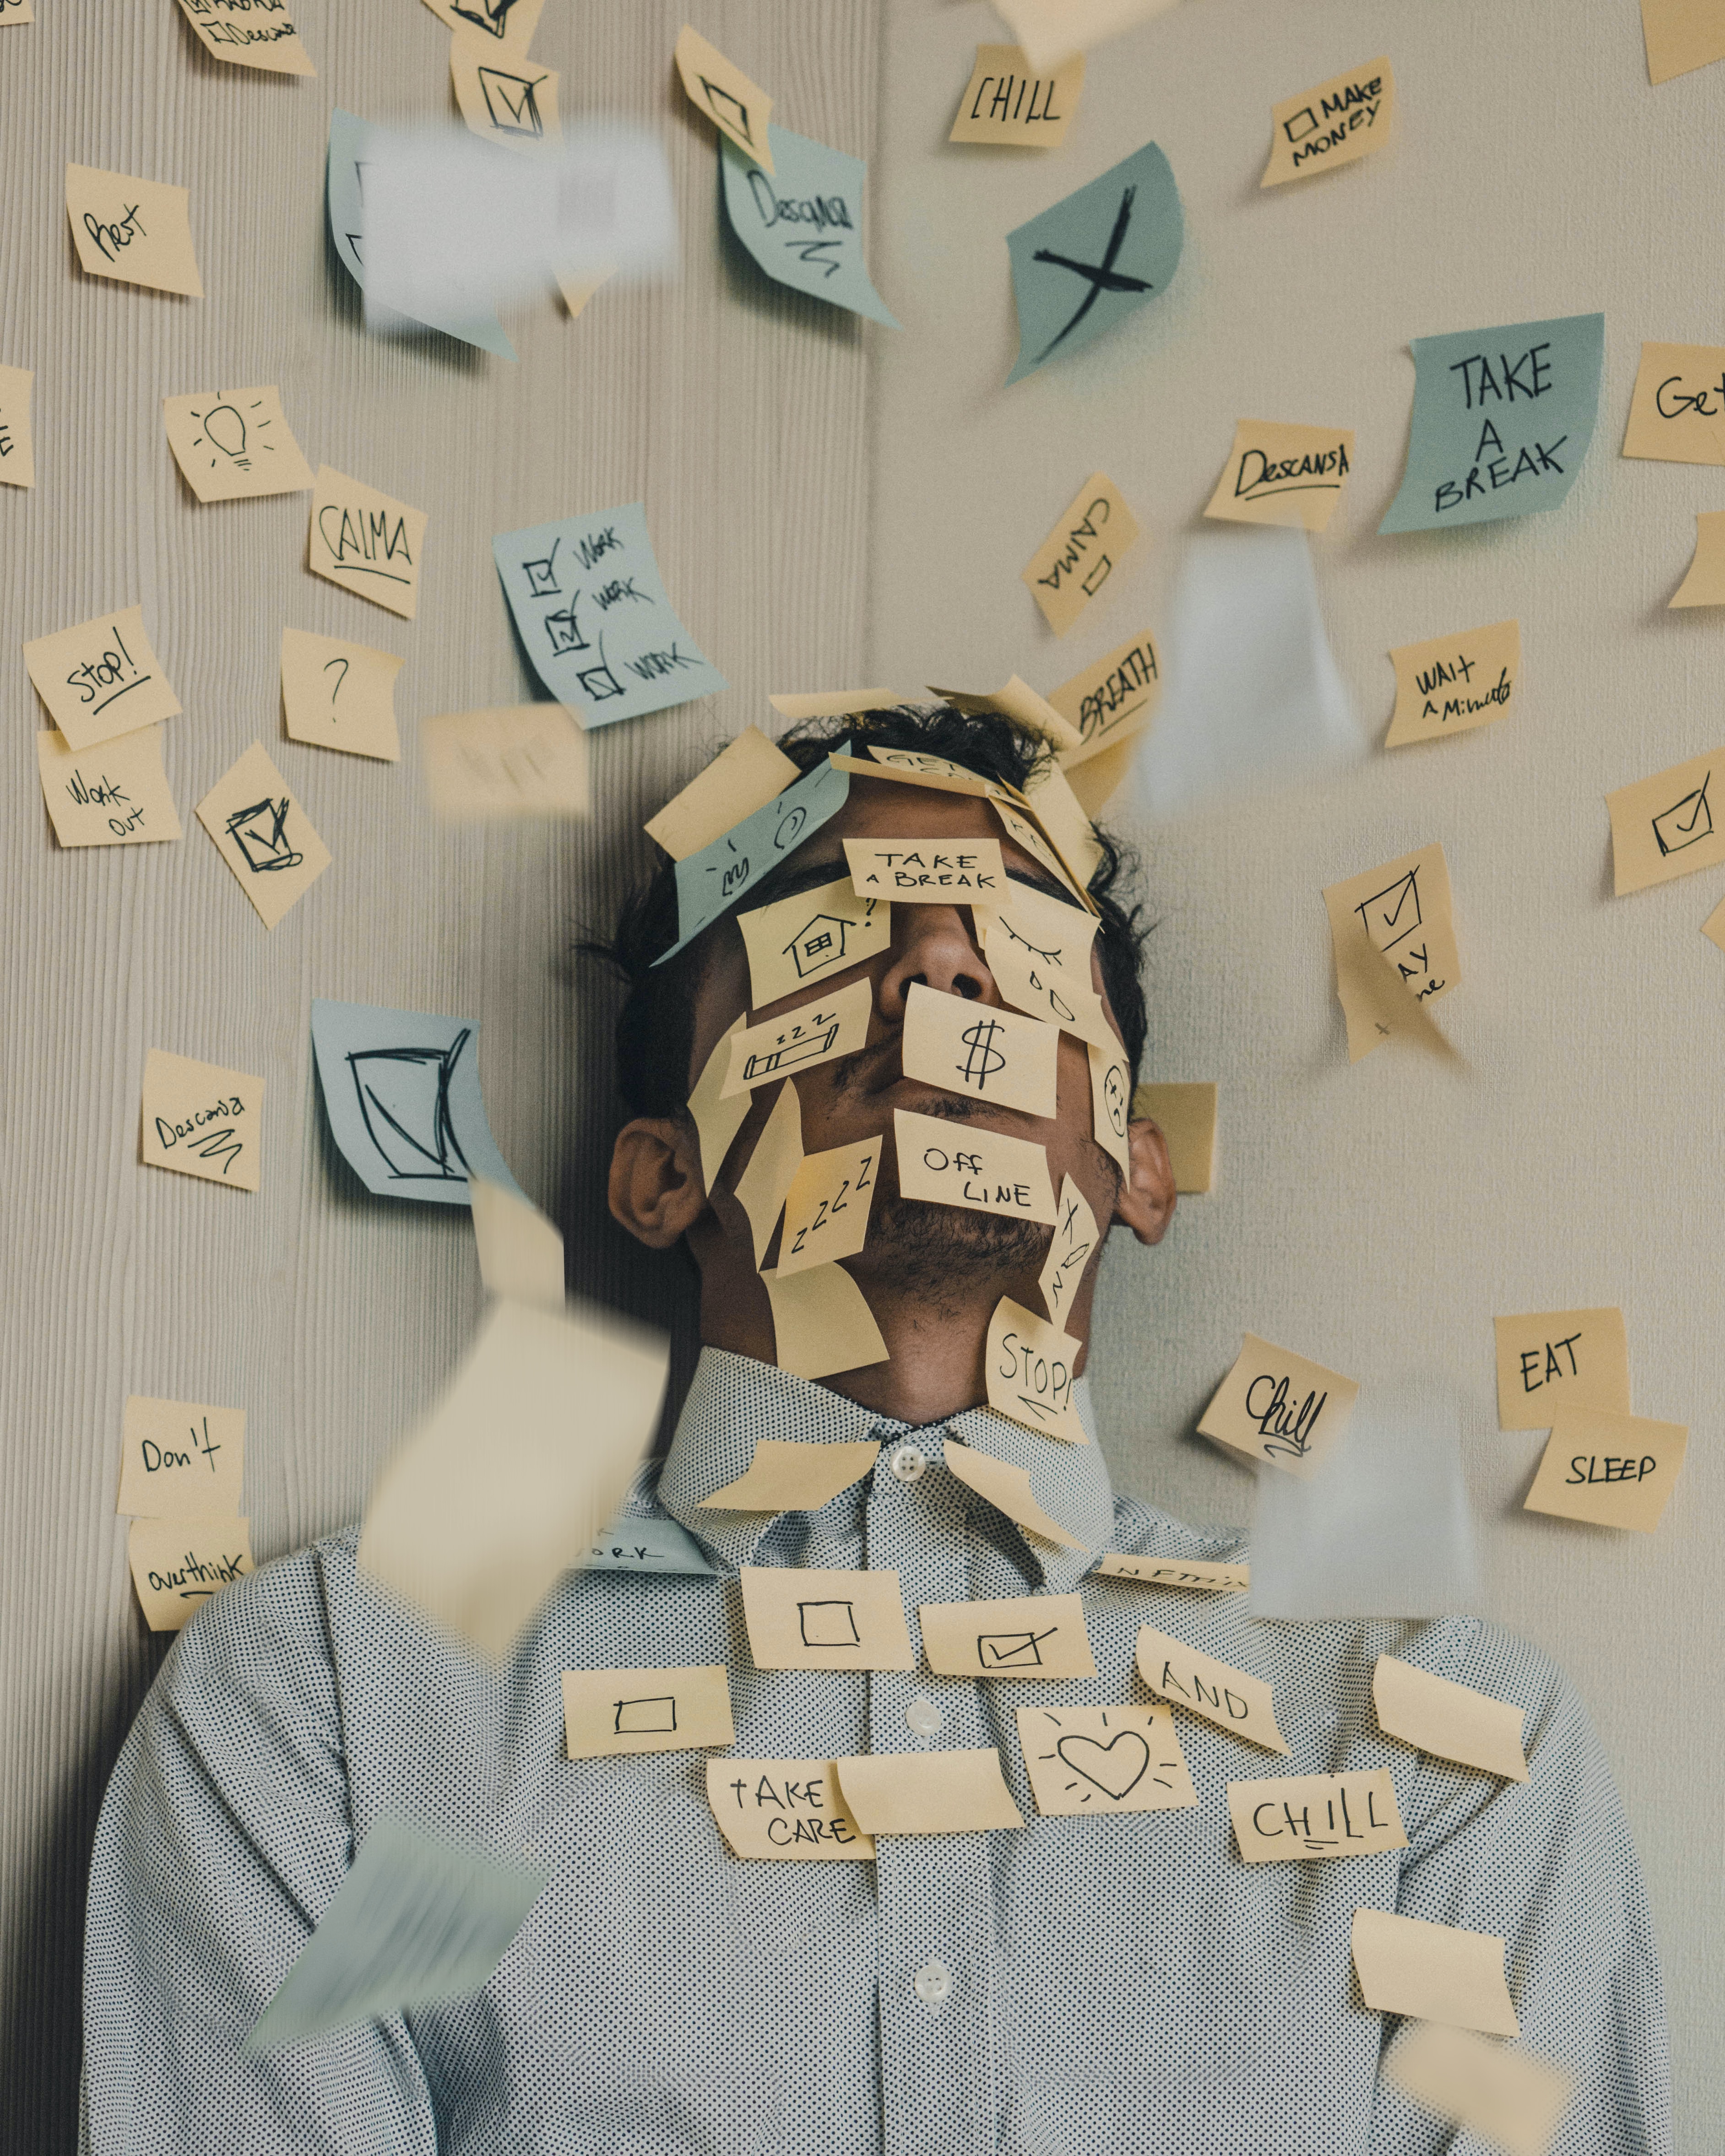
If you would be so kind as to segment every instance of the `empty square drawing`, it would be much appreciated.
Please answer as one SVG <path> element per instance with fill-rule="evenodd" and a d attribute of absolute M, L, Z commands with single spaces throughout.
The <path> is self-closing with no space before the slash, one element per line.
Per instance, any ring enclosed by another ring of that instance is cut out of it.
<path fill-rule="evenodd" d="M 857 1628 L 854 1604 L 846 1600 L 798 1603 L 799 1627 L 803 1644 L 809 1646 L 837 1647 L 860 1645 L 860 1635 Z"/>

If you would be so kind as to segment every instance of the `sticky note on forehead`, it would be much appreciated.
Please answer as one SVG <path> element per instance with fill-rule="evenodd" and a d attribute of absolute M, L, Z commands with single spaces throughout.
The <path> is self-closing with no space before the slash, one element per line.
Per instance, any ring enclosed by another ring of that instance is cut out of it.
<path fill-rule="evenodd" d="M 708 847 L 773 800 L 801 777 L 798 766 L 757 727 L 748 726 L 644 826 L 647 834 L 675 860 L 681 861 Z"/>
<path fill-rule="evenodd" d="M 696 852 L 676 861 L 679 941 L 655 963 L 662 965 L 737 903 L 845 806 L 850 783 L 849 772 L 832 759 L 824 759 L 739 824 Z"/>
<path fill-rule="evenodd" d="M 1301 1476 L 1311 1474 L 1344 1430 L 1359 1393 L 1357 1382 L 1247 1332 L 1238 1359 L 1199 1419 L 1199 1431 L 1250 1457 Z"/>
<path fill-rule="evenodd" d="M 853 887 L 860 896 L 880 896 L 894 902 L 966 905 L 974 899 L 997 904 L 1007 886 L 999 839 L 981 838 L 949 841 L 906 838 L 883 839 L 845 839 L 844 844 Z"/>
<path fill-rule="evenodd" d="M 859 897 L 848 876 L 737 916 L 749 960 L 751 1007 L 761 1009 L 885 951 L 891 940 L 891 904 L 883 899 Z"/>
<path fill-rule="evenodd" d="M 1500 1426 L 1506 1430 L 1548 1428 L 1559 1407 L 1573 1405 L 1598 1408 L 1627 1414 L 1631 1406 L 1626 1332 L 1620 1309 L 1604 1308 L 1532 1313 L 1495 1318 Z"/>

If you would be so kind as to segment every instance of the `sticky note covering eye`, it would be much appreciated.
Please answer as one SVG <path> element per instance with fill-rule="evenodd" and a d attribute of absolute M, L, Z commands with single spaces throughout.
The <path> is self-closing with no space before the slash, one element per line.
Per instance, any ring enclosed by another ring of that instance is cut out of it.
<path fill-rule="evenodd" d="M 33 381 L 33 371 L 0 365 L 0 483 L 29 488 L 34 484 L 33 452 L 31 419 L 31 395 Z"/>
<path fill-rule="evenodd" d="M 54 729 L 42 730 L 37 736 L 39 771 L 45 800 L 59 844 L 64 848 L 137 844 L 180 839 L 181 825 L 162 767 L 161 727 L 151 726 L 79 752 Z"/>
<path fill-rule="evenodd" d="M 74 241 L 84 272 L 192 297 L 203 296 L 189 224 L 189 193 L 186 188 L 69 163 L 66 169 L 66 201 Z"/>
<path fill-rule="evenodd" d="M 750 1004 L 762 1009 L 889 948 L 891 935 L 891 905 L 885 900 L 858 897 L 847 877 L 737 916 L 750 961 Z"/>
<path fill-rule="evenodd" d="M 526 819 L 582 819 L 591 809 L 588 747 L 581 727 L 559 704 L 542 703 L 439 715 L 422 721 L 420 737 L 427 787 L 434 814 L 449 822 Z"/>
<path fill-rule="evenodd" d="M 911 1670 L 914 1664 L 896 1572 L 747 1566 L 741 1568 L 740 1583 L 752 1658 L 758 1669 L 835 1670 Z"/>
<path fill-rule="evenodd" d="M 1138 1671 L 1151 1691 L 1234 1733 L 1276 1753 L 1286 1754 L 1289 1749 L 1276 1724 L 1271 1685 L 1147 1625 L 1137 1633 L 1136 1657 Z"/>
<path fill-rule="evenodd" d="M 1260 185 L 1267 187 L 1355 161 L 1386 145 L 1393 132 L 1395 89 L 1389 59 L 1382 55 L 1272 106 L 1271 155 Z"/>
<path fill-rule="evenodd" d="M 1574 483 L 1594 431 L 1603 357 L 1604 316 L 1598 313 L 1414 339 L 1415 396 L 1407 464 L 1401 486 L 1378 528 L 1390 533 L 1514 517 L 1559 506 Z"/>
<path fill-rule="evenodd" d="M 1198 1425 L 1200 1432 L 1249 1456 L 1300 1476 L 1310 1475 L 1344 1430 L 1358 1394 L 1358 1384 L 1339 1373 L 1247 1333 L 1239 1358 L 1206 1409 Z"/>
<path fill-rule="evenodd" d="M 1529 1779 L 1522 1740 L 1523 1710 L 1394 1657 L 1381 1654 L 1374 1663 L 1373 1685 L 1375 1715 L 1383 1732 L 1432 1755 L 1522 1782 Z"/>
<path fill-rule="evenodd" d="M 116 1510 L 119 1514 L 168 1520 L 237 1518 L 240 1508 L 246 1417 L 244 1409 L 132 1395 L 126 1401 L 122 1438 L 122 1466 Z"/>
<path fill-rule="evenodd" d="M 1725 776 L 1721 776 L 1717 808 L 1713 778 L 1725 772 L 1725 749 L 1705 754 L 1610 793 L 1605 798 L 1611 825 L 1615 895 L 1623 895 L 1725 861 Z"/>
<path fill-rule="evenodd" d="M 1070 1174 L 1063 1178 L 1055 1229 L 1039 1281 L 1039 1286 L 1054 1326 L 1060 1328 L 1096 1248 L 1099 1235 L 1094 1214 L 1079 1187 Z"/>
<path fill-rule="evenodd" d="M 286 730 L 292 739 L 391 762 L 400 758 L 393 700 L 395 680 L 403 662 L 395 654 L 347 640 L 284 628 L 281 643 L 282 694 Z"/>
<path fill-rule="evenodd" d="M 1204 516 L 1223 521 L 1296 526 L 1312 531 L 1324 531 L 1341 497 L 1352 468 L 1354 439 L 1353 430 L 1259 420 L 1239 420 L 1229 455 Z"/>
<path fill-rule="evenodd" d="M 1099 596 L 1140 534 L 1140 527 L 1119 490 L 1100 470 L 1091 475 L 1020 575 L 1054 633 L 1064 634 Z"/>
<path fill-rule="evenodd" d="M 727 1745 L 736 1741 L 726 1671 L 723 1665 L 694 1667 L 562 1671 L 567 1757 L 573 1759 L 634 1755 Z"/>
<path fill-rule="evenodd" d="M 1507 715 L 1521 674 L 1519 622 L 1512 620 L 1391 649 L 1389 654 L 1395 670 L 1396 701 L 1384 747 L 1444 737 L 1486 724 Z"/>
<path fill-rule="evenodd" d="M 261 743 L 254 743 L 198 804 L 196 814 L 267 928 L 273 928 L 331 864 L 331 856 L 296 797 L 292 794 Z"/>
<path fill-rule="evenodd" d="M 423 513 L 326 465 L 316 473 L 308 542 L 308 561 L 311 572 L 409 620 L 415 618 L 427 516 Z"/>
<path fill-rule="evenodd" d="M 260 1124 L 264 1083 L 261 1078 L 153 1049 L 146 1057 L 142 1091 L 141 1156 L 143 1163 L 251 1191 L 259 1189 L 261 1170 Z"/>
<path fill-rule="evenodd" d="M 1042 1146 L 937 1117 L 898 1109 L 893 1116 L 900 1194 L 908 1199 L 955 1205 L 1055 1224 L 1056 1213 L 1045 1153 Z"/>
<path fill-rule="evenodd" d="M 728 1095 L 747 1091 L 860 1050 L 866 1040 L 873 1005 L 873 984 L 865 978 L 809 999 L 776 1017 L 741 1031 L 732 1038 L 730 1067 L 724 1091 Z"/>
<path fill-rule="evenodd" d="M 1024 1823 L 1004 1782 L 999 1750 L 991 1748 L 972 1750 L 880 1755 L 843 1759 L 836 1763 L 841 1787 L 859 1824 L 870 1834 L 937 1833 L 1021 1827 Z"/>
<path fill-rule="evenodd" d="M 1168 1148 L 1177 1191 L 1182 1194 L 1204 1194 L 1214 1188 L 1219 1090 L 1214 1083 L 1166 1082 L 1142 1084 L 1134 1091 L 1132 1116 L 1153 1121 L 1161 1130 Z"/>
<path fill-rule="evenodd" d="M 938 1674 L 1038 1681 L 1088 1677 L 1096 1674 L 1086 1631 L 1081 1596 L 1072 1594 L 921 1605 L 919 1614 L 924 1654 L 931 1670 Z"/>
<path fill-rule="evenodd" d="M 761 1272 L 772 1306 L 777 1365 L 811 1381 L 887 1360 L 889 1350 L 860 1289 L 840 1264 L 833 1261 L 783 1277 L 775 1271 Z"/>
<path fill-rule="evenodd" d="M 1687 1447 L 1687 1427 L 1652 1419 L 1579 1407 L 1559 1408 L 1553 1419 L 1552 1433 L 1524 1508 L 1607 1527 L 1651 1532 L 1657 1527 L 1671 1496 Z"/>
<path fill-rule="evenodd" d="M 1082 1816 L 1195 1807 L 1198 1800 L 1177 1738 L 1171 1709 L 1160 1705 L 1018 1707 L 1015 1716 L 1021 1750 L 1039 1815 L 1058 1816 Z"/>
<path fill-rule="evenodd" d="M 780 1281 L 812 1267 L 858 1254 L 865 1246 L 883 1142 L 870 1139 L 803 1157 L 785 1199 L 783 1229 L 777 1275 Z"/>
<path fill-rule="evenodd" d="M 1512 2037 L 1520 2032 L 1504 1977 L 1505 1943 L 1501 1938 L 1363 1907 L 1354 1912 L 1351 1935 L 1354 1966 L 1364 2004 L 1372 2010 Z"/>
<path fill-rule="evenodd" d="M 1621 1309 L 1605 1308 L 1523 1314 L 1495 1318 L 1499 1424 L 1504 1430 L 1548 1428 L 1558 1408 L 1570 1406 L 1592 1407 L 1627 1414 L 1631 1404 L 1626 1333 Z"/>
<path fill-rule="evenodd" d="M 135 605 L 23 644 L 23 655 L 32 680 L 59 730 L 74 749 L 82 750 L 180 714 L 182 709 L 145 631 L 141 608 Z"/>
<path fill-rule="evenodd" d="M 739 1858 L 818 1861 L 869 1859 L 876 1855 L 874 1840 L 858 1827 L 839 1785 L 836 1763 L 832 1761 L 744 1759 L 733 1757 L 706 1763 L 706 1795 L 716 1824 L 732 1852 Z"/>
<path fill-rule="evenodd" d="M 128 1538 L 128 1558 L 139 1602 L 150 1630 L 159 1632 L 179 1631 L 219 1589 L 253 1570 L 249 1520 L 228 1515 L 218 1517 L 139 1517 L 132 1520 Z"/>
<path fill-rule="evenodd" d="M 1056 1113 L 1058 1029 L 1037 1019 L 979 1004 L 917 983 L 909 988 L 902 1032 L 904 1076 L 953 1093 L 1050 1120 Z"/>
<path fill-rule="evenodd" d="M 675 860 L 682 860 L 705 850 L 773 800 L 801 777 L 798 766 L 757 727 L 748 726 L 644 826 L 647 834 Z"/>
<path fill-rule="evenodd" d="M 844 845 L 853 886 L 860 896 L 880 896 L 893 901 L 964 906 L 977 898 L 997 905 L 1007 886 L 999 839 L 973 838 L 947 842 L 903 838 L 883 839 L 845 839 Z"/>
<path fill-rule="evenodd" d="M 1164 11 L 1174 0 L 1000 0 L 999 9 L 1017 36 L 1031 66 L 1046 69 Z"/>
<path fill-rule="evenodd" d="M 766 131 L 771 161 L 768 170 L 726 138 L 719 145 L 722 198 L 731 229 L 755 262 L 773 280 L 895 329 L 900 326 L 872 284 L 863 251 L 862 229 L 867 170 L 863 161 L 768 122 Z"/>
<path fill-rule="evenodd" d="M 999 1460 L 978 1448 L 948 1440 L 943 1447 L 943 1463 L 956 1477 L 1028 1533 L 1061 1548 L 1077 1549 L 1085 1546 L 1046 1511 L 1035 1498 L 1027 1469 Z"/>
<path fill-rule="evenodd" d="M 1019 146 L 1058 148 L 1076 109 L 1084 82 L 1085 60 L 1077 54 L 1045 73 L 1031 69 L 1021 48 L 1013 44 L 978 44 L 973 70 L 963 95 L 948 141 L 961 143 L 993 143 Z"/>
<path fill-rule="evenodd" d="M 843 761 L 836 757 L 819 762 L 792 785 L 699 851 L 677 860 L 678 942 L 655 963 L 663 963 L 743 897 L 800 844 L 817 833 L 846 803 L 851 779 Z"/>
<path fill-rule="evenodd" d="M 1337 964 L 1337 991 L 1348 1022 L 1350 1060 L 1357 1061 L 1382 1042 L 1369 988 L 1362 989 L 1354 946 L 1367 941 L 1386 958 L 1410 998 L 1427 1006 L 1457 985 L 1461 977 L 1449 875 L 1442 847 L 1435 843 L 1323 889 Z"/>
<path fill-rule="evenodd" d="M 1472 2032 L 1428 2021 L 1407 2025 L 1382 2064 L 1383 2076 L 1423 2108 L 1453 2123 L 1506 2156 L 1547 2156 L 1569 2100 L 1574 2081 L 1568 2072 L 1522 2052 L 1506 2049 Z"/>
<path fill-rule="evenodd" d="M 1397 1804 L 1393 1775 L 1385 1768 L 1351 1774 L 1296 1776 L 1228 1783 L 1228 1799 L 1238 1851 L 1243 1861 L 1250 1863 L 1360 1856 L 1407 1847 L 1408 1840 Z"/>
<path fill-rule="evenodd" d="M 452 87 L 464 121 L 473 133 L 518 155 L 536 156 L 545 146 L 559 144 L 562 136 L 557 112 L 558 74 L 519 57 L 506 57 L 482 34 L 459 33 L 451 38 L 449 61 Z"/>
<path fill-rule="evenodd" d="M 310 56 L 299 38 L 285 0 L 178 0 L 182 9 L 203 48 L 216 59 L 269 71 L 305 76 L 316 74 Z"/>
<path fill-rule="evenodd" d="M 1009 1297 L 1002 1297 L 991 1318 L 986 1345 L 988 1402 L 996 1412 L 1040 1433 L 1076 1445 L 1089 1442 L 1072 1397 L 1077 1363 L 1083 1344 Z"/>
<path fill-rule="evenodd" d="M 677 39 L 673 54 L 690 102 L 714 121 L 725 138 L 771 175 L 774 169 L 768 130 L 773 100 L 691 25 L 685 25 Z"/>

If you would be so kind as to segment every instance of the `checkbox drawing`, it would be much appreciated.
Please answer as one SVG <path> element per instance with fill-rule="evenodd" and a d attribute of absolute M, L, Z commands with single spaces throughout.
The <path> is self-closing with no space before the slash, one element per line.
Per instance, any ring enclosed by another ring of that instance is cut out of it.
<path fill-rule="evenodd" d="M 1652 819 L 1652 829 L 1661 855 L 1670 855 L 1713 834 L 1713 824 L 1707 796 L 1711 772 L 1702 784 Z"/>
<path fill-rule="evenodd" d="M 1021 1631 L 978 1635 L 977 1650 L 978 1665 L 985 1671 L 1037 1668 L 1042 1665 L 1041 1643 L 1057 1635 L 1058 1626 L 1041 1632 Z"/>
<path fill-rule="evenodd" d="M 498 131 L 542 138 L 544 131 L 536 93 L 545 77 L 529 79 L 482 65 L 476 71 L 492 126 Z"/>
<path fill-rule="evenodd" d="M 674 1733 L 677 1728 L 676 1701 L 675 1696 L 665 1697 L 646 1697 L 615 1702 L 614 1734 L 634 1735 Z"/>
<path fill-rule="evenodd" d="M 1378 948 L 1388 952 L 1423 925 L 1416 868 L 1355 908 L 1368 934 Z"/>
<path fill-rule="evenodd" d="M 829 1601 L 801 1602 L 798 1604 L 801 1635 L 803 1645 L 814 1647 L 850 1647 L 862 1644 L 855 1620 L 854 1604 L 847 1599 Z"/>
<path fill-rule="evenodd" d="M 277 801 L 266 798 L 229 815 L 225 827 L 249 870 L 254 874 L 291 869 L 301 865 L 305 856 L 293 848 L 285 834 L 285 823 L 291 804 L 287 797 Z"/>

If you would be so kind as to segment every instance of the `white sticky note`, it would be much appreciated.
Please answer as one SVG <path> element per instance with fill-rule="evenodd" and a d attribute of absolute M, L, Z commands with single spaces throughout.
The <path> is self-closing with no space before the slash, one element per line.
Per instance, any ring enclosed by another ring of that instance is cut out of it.
<path fill-rule="evenodd" d="M 575 719 L 558 704 L 537 702 L 435 716 L 421 721 L 420 741 L 427 789 L 434 814 L 449 822 L 526 819 L 581 819 L 590 812 L 587 737 Z"/>

